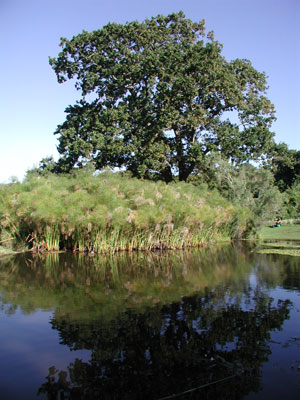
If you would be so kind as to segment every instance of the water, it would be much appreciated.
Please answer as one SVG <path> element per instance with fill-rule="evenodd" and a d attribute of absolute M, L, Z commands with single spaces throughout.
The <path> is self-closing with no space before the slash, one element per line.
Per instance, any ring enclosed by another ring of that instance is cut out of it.
<path fill-rule="evenodd" d="M 92 257 L 79 255 L 53 254 L 41 257 L 23 256 L 0 259 L 0 399 L 161 399 L 165 398 L 198 399 L 300 399 L 300 259 L 296 257 L 273 255 L 260 255 L 238 243 L 217 248 L 157 253 L 124 253 L 114 257 Z"/>

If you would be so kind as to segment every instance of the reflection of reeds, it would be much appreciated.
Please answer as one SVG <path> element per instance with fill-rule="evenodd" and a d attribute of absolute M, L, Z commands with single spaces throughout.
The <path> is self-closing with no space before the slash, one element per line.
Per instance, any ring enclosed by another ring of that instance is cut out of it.
<path fill-rule="evenodd" d="M 235 208 L 216 192 L 210 192 L 204 187 L 197 187 L 185 183 L 171 184 L 167 185 L 161 182 L 154 182 L 125 178 L 118 174 L 101 174 L 96 177 L 82 170 L 75 175 L 63 176 L 50 175 L 46 177 L 32 178 L 21 184 L 0 186 L 0 246 L 8 237 L 15 242 L 29 238 L 29 246 L 36 251 L 55 251 L 59 249 L 69 249 L 76 252 L 103 253 L 115 253 L 122 250 L 147 250 L 183 248 L 202 245 L 210 239 L 239 236 L 247 229 L 247 210 Z"/>
<path fill-rule="evenodd" d="M 56 269 L 59 265 L 59 254 L 57 253 L 47 253 L 44 259 L 45 263 L 45 266 L 50 269 Z"/>
<path fill-rule="evenodd" d="M 228 277 L 232 276 L 236 282 L 240 282 L 240 278 L 253 264 L 232 246 L 225 246 L 220 244 L 204 249 L 194 249 L 186 251 L 126 252 L 120 252 L 114 255 L 107 255 L 97 254 L 92 257 L 87 254 L 58 253 L 28 254 L 1 261 L 0 280 L 2 303 L 10 303 L 28 312 L 32 312 L 37 308 L 47 310 L 55 308 L 58 315 L 75 320 L 81 319 L 86 320 L 91 315 L 87 310 L 110 318 L 117 312 L 126 308 L 145 306 L 168 303 L 181 299 L 183 294 L 187 296 L 197 292 L 198 294 L 210 287 L 215 287 L 216 283 L 225 282 Z M 219 290 L 223 290 L 227 285 L 222 284 Z"/>

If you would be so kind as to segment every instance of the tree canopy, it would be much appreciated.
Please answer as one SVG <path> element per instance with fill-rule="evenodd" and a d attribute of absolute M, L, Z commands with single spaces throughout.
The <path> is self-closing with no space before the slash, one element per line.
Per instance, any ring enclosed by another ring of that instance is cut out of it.
<path fill-rule="evenodd" d="M 214 32 L 205 33 L 205 21 L 193 22 L 180 12 L 165 16 L 159 15 L 141 22 L 133 21 L 125 24 L 109 23 L 101 29 L 90 32 L 85 31 L 69 40 L 62 38 L 60 45 L 62 49 L 57 58 L 50 58 L 50 63 L 56 74 L 59 84 L 73 78 L 76 87 L 81 93 L 81 100 L 66 109 L 67 116 L 65 122 L 58 126 L 55 134 L 59 135 L 58 151 L 61 155 L 55 170 L 63 173 L 91 162 L 97 170 L 106 167 L 123 167 L 132 172 L 134 176 L 162 180 L 169 182 L 176 176 L 180 180 L 186 180 L 190 174 L 200 171 L 206 155 L 213 151 L 221 152 L 223 156 L 235 162 L 241 162 L 256 159 L 269 150 L 274 135 L 269 130 L 274 119 L 274 107 L 266 96 L 267 85 L 265 73 L 258 72 L 247 59 L 237 59 L 228 62 L 222 55 L 222 45 L 214 39 Z"/>
<path fill-rule="evenodd" d="M 278 186 L 281 191 L 284 191 L 296 184 L 300 184 L 300 151 L 288 148 L 287 144 L 283 143 L 274 144 L 273 156 L 269 161 L 269 166 L 274 176 L 276 185 Z"/>

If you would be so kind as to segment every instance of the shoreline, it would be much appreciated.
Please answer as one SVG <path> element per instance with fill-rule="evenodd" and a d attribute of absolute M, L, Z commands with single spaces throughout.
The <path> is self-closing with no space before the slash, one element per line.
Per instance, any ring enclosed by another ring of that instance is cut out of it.
<path fill-rule="evenodd" d="M 45 247 L 37 248 L 25 249 L 21 251 L 14 251 L 14 250 L 5 248 L 0 246 L 0 257 L 19 254 L 26 253 L 30 252 L 35 255 L 42 254 L 55 254 L 64 253 L 83 254 L 91 256 L 96 255 L 111 255 L 120 253 L 143 252 L 147 253 L 151 252 L 155 253 L 156 252 L 168 251 L 194 249 L 207 247 L 211 244 L 222 243 L 229 243 L 233 240 L 229 238 L 222 238 L 224 239 L 202 241 L 198 243 L 183 245 L 173 245 L 171 246 L 166 243 L 162 243 L 158 246 L 144 247 L 128 247 L 122 248 L 117 246 L 113 248 L 100 251 L 94 251 L 88 248 L 82 249 L 77 248 L 72 250 L 67 248 L 63 249 L 48 249 Z"/>
<path fill-rule="evenodd" d="M 284 224 L 284 220 L 283 223 L 280 227 L 271 228 L 270 226 L 264 226 L 258 233 L 258 237 L 259 247 L 257 250 L 258 253 L 263 254 L 273 254 L 295 256 L 300 256 L 300 224 Z"/>

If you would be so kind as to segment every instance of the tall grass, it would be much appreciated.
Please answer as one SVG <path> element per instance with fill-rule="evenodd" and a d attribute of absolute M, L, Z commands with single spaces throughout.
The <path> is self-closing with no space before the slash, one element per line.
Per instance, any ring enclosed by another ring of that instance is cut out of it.
<path fill-rule="evenodd" d="M 118 173 L 104 173 L 96 175 L 84 170 L 65 176 L 50 175 L 46 177 L 32 177 L 23 182 L 0 186 L 0 246 L 11 246 L 26 242 L 35 251 L 56 251 L 60 249 L 71 249 L 76 252 L 113 253 L 123 250 L 146 250 L 182 248 L 202 245 L 209 240 L 241 236 L 247 231 L 251 217 L 249 210 L 239 207 L 235 207 L 221 196 L 217 191 L 209 191 L 206 186 L 195 186 L 185 183 L 167 184 L 160 182 L 143 181 L 126 177 Z"/>

